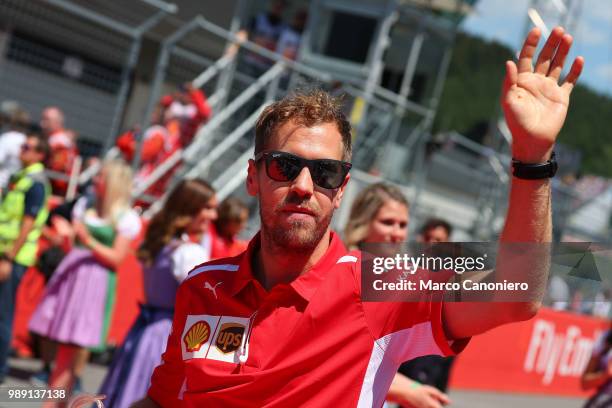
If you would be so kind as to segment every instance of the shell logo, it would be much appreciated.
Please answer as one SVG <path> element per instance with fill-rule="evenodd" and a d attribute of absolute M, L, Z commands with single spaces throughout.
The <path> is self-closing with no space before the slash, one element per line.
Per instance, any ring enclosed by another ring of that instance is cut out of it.
<path fill-rule="evenodd" d="M 202 345 L 207 342 L 210 336 L 210 328 L 209 324 L 205 321 L 199 321 L 192 325 L 183 338 L 186 348 L 186 352 L 195 352 L 199 351 Z"/>

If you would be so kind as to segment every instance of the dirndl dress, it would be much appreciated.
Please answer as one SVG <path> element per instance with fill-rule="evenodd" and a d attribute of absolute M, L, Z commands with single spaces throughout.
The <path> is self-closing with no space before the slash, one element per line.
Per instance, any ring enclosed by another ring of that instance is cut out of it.
<path fill-rule="evenodd" d="M 77 345 L 85 348 L 98 347 L 105 342 L 114 304 L 116 280 L 115 273 L 99 262 L 90 250 L 76 245 L 64 258 L 48 283 L 43 296 L 30 321 L 29 328 L 32 332 L 58 342 Z M 111 224 L 97 226 L 86 224 L 87 228 L 95 239 L 105 245 L 112 247 L 116 234 Z"/>

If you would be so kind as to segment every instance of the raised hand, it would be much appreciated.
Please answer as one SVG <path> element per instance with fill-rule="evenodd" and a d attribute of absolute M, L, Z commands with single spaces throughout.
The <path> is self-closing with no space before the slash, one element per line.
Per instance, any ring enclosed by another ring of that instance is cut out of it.
<path fill-rule="evenodd" d="M 519 57 L 518 65 L 512 61 L 506 62 L 506 74 L 502 96 L 502 103 L 506 120 L 513 137 L 512 153 L 514 158 L 526 163 L 539 163 L 548 160 L 554 144 L 566 118 L 570 94 L 579 77 L 584 65 L 584 58 L 578 57 L 574 60 L 570 70 L 563 82 L 559 85 L 559 79 L 573 40 L 561 27 L 556 27 L 551 33 L 536 62 L 534 70 L 532 62 L 541 34 L 538 28 L 532 29 L 527 36 Z"/>

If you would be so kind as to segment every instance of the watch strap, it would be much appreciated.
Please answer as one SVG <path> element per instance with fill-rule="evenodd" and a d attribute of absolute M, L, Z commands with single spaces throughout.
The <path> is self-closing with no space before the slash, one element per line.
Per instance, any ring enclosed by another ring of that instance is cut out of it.
<path fill-rule="evenodd" d="M 558 167 L 555 156 L 555 153 L 553 152 L 550 159 L 544 163 L 527 164 L 514 159 L 512 161 L 512 170 L 513 176 L 522 179 L 533 180 L 540 179 L 551 178 L 556 174 Z"/>

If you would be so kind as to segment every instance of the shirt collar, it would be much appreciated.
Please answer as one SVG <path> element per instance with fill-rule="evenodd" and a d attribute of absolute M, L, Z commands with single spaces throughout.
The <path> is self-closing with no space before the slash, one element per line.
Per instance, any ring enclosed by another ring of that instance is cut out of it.
<path fill-rule="evenodd" d="M 317 289 L 319 284 L 331 267 L 336 264 L 337 260 L 347 253 L 347 251 L 339 236 L 333 231 L 331 231 L 330 238 L 330 244 L 326 252 L 316 264 L 309 270 L 297 278 L 289 284 L 300 296 L 309 301 Z M 259 231 L 249 243 L 247 249 L 241 257 L 237 274 L 230 291 L 233 297 L 250 283 L 259 284 L 254 276 L 252 268 L 252 261 L 254 253 L 260 246 L 261 234 Z"/>

